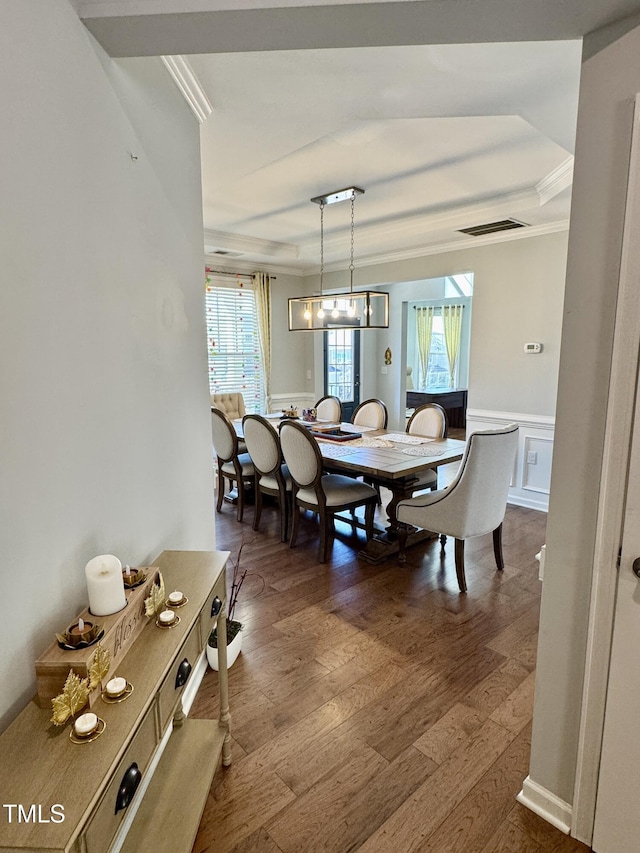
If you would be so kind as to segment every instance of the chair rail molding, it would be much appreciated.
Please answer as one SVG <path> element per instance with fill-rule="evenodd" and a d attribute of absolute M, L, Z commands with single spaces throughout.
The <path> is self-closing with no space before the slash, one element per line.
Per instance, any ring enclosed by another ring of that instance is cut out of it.
<path fill-rule="evenodd" d="M 315 402 L 316 398 L 313 392 L 306 392 L 294 391 L 290 392 L 270 394 L 270 411 L 280 411 L 281 409 L 288 408 L 292 405 L 300 409 L 313 407 Z"/>
<path fill-rule="evenodd" d="M 518 448 L 508 502 L 512 504 L 544 511 L 548 511 L 555 422 L 555 417 L 522 413 L 473 409 L 467 409 L 467 418 L 466 427 L 468 436 L 474 431 L 503 427 L 510 423 L 517 423 L 520 428 Z"/>

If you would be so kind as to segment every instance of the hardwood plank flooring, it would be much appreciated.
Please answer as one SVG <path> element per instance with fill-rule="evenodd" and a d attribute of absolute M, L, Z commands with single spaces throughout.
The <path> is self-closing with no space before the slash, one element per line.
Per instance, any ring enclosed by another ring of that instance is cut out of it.
<path fill-rule="evenodd" d="M 235 616 L 244 623 L 243 651 L 229 673 L 233 764 L 216 774 L 193 849 L 197 853 L 486 853 L 577 853 L 589 849 L 560 832 L 514 801 L 528 770 L 540 588 L 534 556 L 545 540 L 546 514 L 509 506 L 504 525 L 505 572 L 496 572 L 490 535 L 466 542 L 467 595 L 458 594 L 452 541 L 442 553 L 438 541 L 411 548 L 404 569 L 393 559 L 375 567 L 356 558 L 365 537 L 339 521 L 328 563 L 316 563 L 317 523 L 309 513 L 301 518 L 299 543 L 294 550 L 279 541 L 279 518 L 274 504 L 264 505 L 260 533 L 252 532 L 253 507 L 247 507 L 243 524 L 235 522 L 235 509 L 226 503 L 216 517 L 217 545 L 236 554 L 243 541 L 242 564 L 248 571 Z M 208 670 L 190 713 L 192 717 L 217 718 L 217 673 Z M 457 466 L 448 466 L 439 477 L 448 483 Z"/>

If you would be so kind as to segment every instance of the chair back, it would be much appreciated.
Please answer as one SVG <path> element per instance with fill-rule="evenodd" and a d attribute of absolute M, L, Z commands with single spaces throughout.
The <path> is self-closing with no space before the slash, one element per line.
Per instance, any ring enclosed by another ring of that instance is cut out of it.
<path fill-rule="evenodd" d="M 388 413 L 386 405 L 381 400 L 372 398 L 361 403 L 354 411 L 352 418 L 352 424 L 357 425 L 371 427 L 375 429 L 386 429 L 388 421 Z"/>
<path fill-rule="evenodd" d="M 416 409 L 410 418 L 405 431 L 410 434 L 414 434 L 434 438 L 444 438 L 447 436 L 448 426 L 447 416 L 445 411 L 439 404 L 433 403 L 428 403 Z"/>
<path fill-rule="evenodd" d="M 243 396 L 241 392 L 228 392 L 230 393 L 211 394 L 211 406 L 220 410 L 231 420 L 242 418 L 245 414 L 246 410 Z"/>
<path fill-rule="evenodd" d="M 484 534 L 494 530 L 502 523 L 505 513 L 509 487 L 512 479 L 518 443 L 518 424 L 511 424 L 502 429 L 475 432 L 470 435 L 460 467 L 452 483 L 441 494 L 448 497 L 451 512 L 457 517 L 455 523 L 460 531 L 450 534 L 462 538 Z"/>
<path fill-rule="evenodd" d="M 270 475 L 278 469 L 282 462 L 280 441 L 278 434 L 265 418 L 254 414 L 248 414 L 243 417 L 243 433 L 248 452 L 254 464 L 254 468 L 262 475 Z"/>
<path fill-rule="evenodd" d="M 222 462 L 227 462 L 234 458 L 238 453 L 238 439 L 234 428 L 227 416 L 220 410 L 212 407 L 211 412 L 213 448 L 216 454 Z"/>
<path fill-rule="evenodd" d="M 317 412 L 317 419 L 322 420 L 339 423 L 342 421 L 342 404 L 337 396 L 327 395 L 319 400 L 315 405 Z"/>
<path fill-rule="evenodd" d="M 316 441 L 310 434 L 306 427 L 291 421 L 284 421 L 280 427 L 280 440 L 284 459 L 294 482 L 298 487 L 305 488 L 315 486 L 319 483 L 322 475 L 322 457 Z"/>

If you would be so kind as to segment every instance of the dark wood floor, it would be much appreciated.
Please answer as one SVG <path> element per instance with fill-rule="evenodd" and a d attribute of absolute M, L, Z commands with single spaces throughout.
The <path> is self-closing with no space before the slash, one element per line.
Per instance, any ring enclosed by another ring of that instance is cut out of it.
<path fill-rule="evenodd" d="M 468 595 L 458 594 L 451 542 L 444 557 L 437 542 L 413 548 L 403 569 L 393 560 L 375 567 L 358 560 L 356 551 L 364 536 L 339 523 L 329 563 L 316 563 L 316 524 L 309 514 L 302 520 L 298 546 L 292 550 L 279 542 L 277 510 L 265 506 L 260 534 L 252 533 L 253 507 L 248 508 L 243 524 L 236 523 L 234 509 L 227 504 L 216 518 L 218 547 L 235 553 L 244 539 L 243 565 L 249 569 L 236 614 L 244 623 L 243 651 L 229 673 L 233 739 L 233 764 L 216 775 L 194 847 L 195 853 L 350 853 L 409 853 L 414 850 L 435 853 L 571 853 L 588 849 L 553 828 L 514 801 L 528 770 L 540 585 L 534 556 L 545 539 L 545 513 L 509 506 L 504 527 L 505 572 L 496 573 L 490 536 L 467 542 Z M 190 715 L 217 718 L 217 675 L 208 670 Z"/>

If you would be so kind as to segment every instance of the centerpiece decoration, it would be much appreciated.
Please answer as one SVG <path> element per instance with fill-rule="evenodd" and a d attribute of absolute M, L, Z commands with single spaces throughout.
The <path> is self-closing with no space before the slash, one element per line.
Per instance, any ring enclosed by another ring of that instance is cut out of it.
<path fill-rule="evenodd" d="M 70 733 L 70 738 L 73 742 L 81 743 L 93 740 L 100 735 L 107 725 L 94 713 L 85 713 L 78 717 L 76 715 L 88 704 L 90 692 L 100 685 L 104 678 L 108 675 L 111 663 L 111 654 L 99 642 L 89 667 L 89 676 L 83 679 L 71 669 L 66 679 L 62 693 L 52 699 L 53 714 L 51 720 L 56 726 L 63 726 L 70 718 L 74 718 L 74 724 Z"/>

